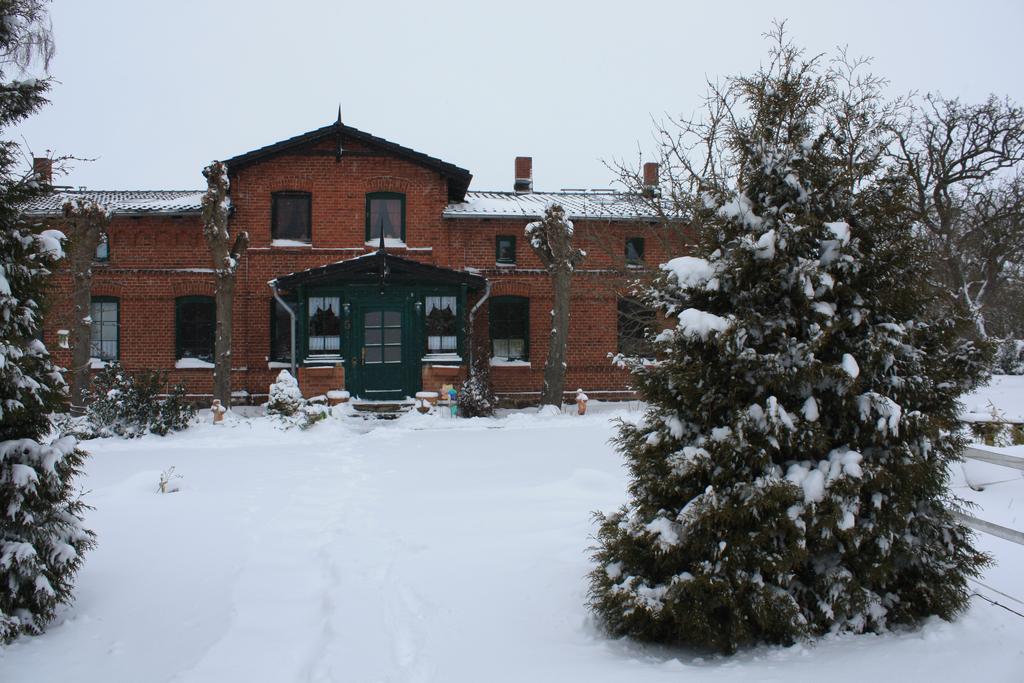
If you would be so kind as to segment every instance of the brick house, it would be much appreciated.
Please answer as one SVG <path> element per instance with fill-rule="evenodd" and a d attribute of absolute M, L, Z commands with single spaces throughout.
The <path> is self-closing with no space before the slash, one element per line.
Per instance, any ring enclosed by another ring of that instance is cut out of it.
<path fill-rule="evenodd" d="M 262 401 L 279 369 L 294 367 L 306 396 L 343 388 L 364 399 L 396 399 L 456 382 L 465 374 L 472 349 L 490 349 L 494 388 L 504 398 L 524 403 L 539 397 L 550 329 L 551 290 L 548 276 L 523 236 L 526 224 L 539 218 L 548 202 L 561 202 L 575 223 L 577 244 L 588 253 L 574 280 L 567 388 L 583 387 L 591 396 L 620 399 L 629 395 L 628 375 L 611 364 L 608 354 L 636 348 L 641 336 L 627 282 L 668 257 L 651 213 L 637 196 L 599 191 L 533 192 L 531 158 L 517 157 L 513 191 L 472 192 L 470 171 L 347 126 L 340 122 L 228 159 L 232 231 L 247 230 L 251 244 L 239 268 L 234 313 L 232 388 L 245 400 Z M 59 222 L 63 200 L 72 196 L 94 198 L 114 211 L 109 231 L 95 258 L 92 305 L 94 366 L 117 359 L 128 369 L 162 368 L 199 400 L 211 393 L 214 316 L 214 278 L 200 223 L 200 191 L 108 191 L 60 190 L 28 207 L 28 215 Z M 70 277 L 59 272 L 44 332 L 46 340 L 58 339 L 70 325 Z M 50 342 L 58 362 L 68 366 L 71 352 Z M 645 181 L 655 185 L 657 165 L 646 165 Z"/>

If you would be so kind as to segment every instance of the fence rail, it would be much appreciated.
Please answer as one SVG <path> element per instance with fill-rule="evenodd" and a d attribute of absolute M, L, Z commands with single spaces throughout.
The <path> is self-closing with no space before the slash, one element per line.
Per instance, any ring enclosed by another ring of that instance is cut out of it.
<path fill-rule="evenodd" d="M 974 447 L 967 447 L 964 453 L 964 457 L 975 460 L 1016 469 L 1024 471 L 1024 458 L 1000 453 Z"/>
<path fill-rule="evenodd" d="M 961 513 L 953 513 L 960 522 L 976 530 L 981 531 L 1018 544 L 1024 545 L 1024 532 L 1019 531 Z M 966 447 L 964 454 L 965 458 L 1024 471 L 1024 458 L 973 447 Z M 972 484 L 968 478 L 967 483 L 972 489 L 982 490 Z M 967 474 L 965 469 L 965 479 Z"/>

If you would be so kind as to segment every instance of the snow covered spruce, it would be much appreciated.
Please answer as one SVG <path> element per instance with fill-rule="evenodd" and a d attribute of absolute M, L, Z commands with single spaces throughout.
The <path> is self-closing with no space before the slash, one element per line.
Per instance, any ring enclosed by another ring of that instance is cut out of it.
<path fill-rule="evenodd" d="M 675 324 L 655 338 L 661 361 L 653 365 L 626 360 L 649 407 L 640 424 L 622 423 L 616 442 L 631 468 L 630 502 L 616 513 L 600 515 L 590 604 L 611 634 L 729 651 L 758 642 L 783 643 L 835 631 L 876 632 L 936 615 L 949 620 L 968 606 L 967 581 L 988 561 L 972 547 L 970 532 L 953 518 L 959 503 L 946 491 L 946 465 L 959 455 L 963 441 L 949 432 L 956 422 L 958 396 L 983 376 L 983 351 L 960 339 L 961 319 L 933 319 L 938 293 L 928 289 L 900 179 L 879 164 L 886 110 L 878 104 L 878 82 L 823 69 L 785 41 L 780 31 L 769 65 L 750 77 L 733 78 L 712 99 L 714 125 L 690 125 L 714 153 L 715 173 L 681 173 L 671 195 L 700 238 L 695 255 L 671 260 L 644 297 Z"/>

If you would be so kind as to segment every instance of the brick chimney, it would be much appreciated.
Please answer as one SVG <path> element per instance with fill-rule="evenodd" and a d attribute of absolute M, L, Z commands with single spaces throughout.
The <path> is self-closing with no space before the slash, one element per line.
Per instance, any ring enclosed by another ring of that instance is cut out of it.
<path fill-rule="evenodd" d="M 514 192 L 528 193 L 533 191 L 532 167 L 532 157 L 515 157 L 515 165 Z"/>
<path fill-rule="evenodd" d="M 37 157 L 33 159 L 33 174 L 36 180 L 41 183 L 47 185 L 52 185 L 52 176 L 53 160 L 49 158 L 44 158 Z"/>
<path fill-rule="evenodd" d="M 659 164 L 656 162 L 648 162 L 643 164 L 643 195 L 649 197 L 653 197 L 658 194 L 659 174 Z"/>

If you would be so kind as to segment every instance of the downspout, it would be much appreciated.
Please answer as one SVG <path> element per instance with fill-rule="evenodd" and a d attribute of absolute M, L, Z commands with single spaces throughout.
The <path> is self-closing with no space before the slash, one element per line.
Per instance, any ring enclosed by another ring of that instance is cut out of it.
<path fill-rule="evenodd" d="M 285 309 L 291 319 L 290 334 L 290 345 L 291 351 L 290 355 L 291 365 L 291 373 L 293 377 L 298 383 L 298 377 L 296 367 L 296 346 L 295 331 L 297 326 L 296 315 L 292 309 L 281 297 L 277 288 L 276 280 L 272 280 L 267 283 L 272 290 L 274 299 Z"/>
<path fill-rule="evenodd" d="M 468 330 L 469 334 L 467 354 L 468 361 L 467 368 L 473 368 L 473 353 L 475 346 L 473 342 L 472 337 L 474 327 L 473 325 L 476 312 L 489 297 L 492 285 L 490 280 L 485 280 L 485 290 L 483 295 L 475 305 L 471 309 L 469 313 Z"/>

